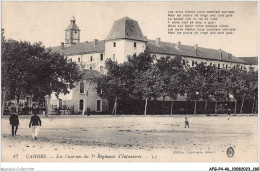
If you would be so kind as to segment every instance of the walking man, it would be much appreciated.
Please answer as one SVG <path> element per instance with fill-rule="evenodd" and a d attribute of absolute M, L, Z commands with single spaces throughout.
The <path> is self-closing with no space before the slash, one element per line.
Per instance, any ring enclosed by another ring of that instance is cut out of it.
<path fill-rule="evenodd" d="M 29 125 L 29 127 L 30 129 L 32 125 L 32 137 L 33 139 L 37 139 L 37 134 L 38 136 L 39 129 L 41 125 L 41 122 L 40 117 L 35 114 L 31 117 L 31 119 Z"/>
<path fill-rule="evenodd" d="M 231 111 L 230 110 L 229 108 L 228 110 L 228 119 L 229 121 Z"/>
<path fill-rule="evenodd" d="M 18 115 L 15 113 L 13 113 L 10 117 L 9 119 L 10 123 L 11 126 L 12 124 L 12 136 L 16 135 L 18 129 L 19 121 Z"/>

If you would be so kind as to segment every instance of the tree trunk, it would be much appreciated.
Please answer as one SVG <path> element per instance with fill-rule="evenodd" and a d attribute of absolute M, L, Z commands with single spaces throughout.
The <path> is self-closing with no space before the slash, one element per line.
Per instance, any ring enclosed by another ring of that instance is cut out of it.
<path fill-rule="evenodd" d="M 115 108 L 115 115 L 117 115 L 117 97 L 116 95 Z"/>
<path fill-rule="evenodd" d="M 197 101 L 195 99 L 195 101 L 194 114 L 195 117 L 197 105 Z"/>
<path fill-rule="evenodd" d="M 244 103 L 244 97 L 242 100 L 240 111 L 240 115 L 242 112 L 242 111 Z"/>
<path fill-rule="evenodd" d="M 252 109 L 252 116 L 254 112 L 255 99 L 255 95 L 254 97 Z"/>
<path fill-rule="evenodd" d="M 235 99 L 235 108 L 234 113 L 236 116 L 237 106 L 237 101 Z"/>
<path fill-rule="evenodd" d="M 87 87 L 87 83 L 86 86 L 84 89 L 85 89 L 85 97 L 83 101 L 83 107 L 82 116 L 84 116 L 86 110 L 88 109 L 86 108 L 87 106 L 88 92 L 89 92 L 90 84 L 90 82 L 92 81 L 89 81 L 88 88 Z M 85 87 L 85 84 L 84 85 Z"/>
<path fill-rule="evenodd" d="M 2 107 L 1 112 L 2 117 L 4 115 L 5 103 L 6 92 L 4 89 L 2 92 L 2 105 L 1 109 Z"/>
<path fill-rule="evenodd" d="M 172 99 L 171 106 L 171 116 L 173 113 L 173 101 Z"/>
<path fill-rule="evenodd" d="M 17 115 L 19 115 L 19 96 L 17 99 L 17 103 L 16 110 Z"/>
<path fill-rule="evenodd" d="M 144 115 L 146 115 L 147 111 L 147 97 L 146 99 L 145 106 Z"/>
<path fill-rule="evenodd" d="M 205 102 L 204 113 L 207 114 L 207 107 L 208 101 Z"/>
<path fill-rule="evenodd" d="M 215 102 L 215 116 L 217 113 L 217 102 Z"/>
<path fill-rule="evenodd" d="M 162 114 L 166 113 L 165 112 L 165 97 L 167 96 L 163 96 L 163 103 Z"/>
<path fill-rule="evenodd" d="M 113 109 L 112 111 L 112 115 L 115 114 L 116 116 L 116 112 L 117 100 L 117 96 L 116 96 Z"/>

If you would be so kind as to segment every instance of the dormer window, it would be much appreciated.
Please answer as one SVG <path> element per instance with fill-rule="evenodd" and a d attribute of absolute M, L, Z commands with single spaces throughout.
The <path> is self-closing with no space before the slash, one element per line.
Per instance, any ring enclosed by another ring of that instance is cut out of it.
<path fill-rule="evenodd" d="M 113 47 L 116 47 L 116 42 L 113 42 Z"/>

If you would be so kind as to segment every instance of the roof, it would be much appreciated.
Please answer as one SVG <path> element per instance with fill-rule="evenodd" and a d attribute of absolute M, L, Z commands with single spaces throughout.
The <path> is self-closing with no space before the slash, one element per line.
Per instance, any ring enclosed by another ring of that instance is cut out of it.
<path fill-rule="evenodd" d="M 102 75 L 99 71 L 95 70 L 85 69 L 83 71 L 83 78 L 85 79 L 96 78 L 102 76 Z"/>
<path fill-rule="evenodd" d="M 244 61 L 250 65 L 258 65 L 258 57 L 237 57 L 240 59 Z"/>
<path fill-rule="evenodd" d="M 105 41 L 103 40 L 100 41 L 99 40 L 96 46 L 94 46 L 94 41 L 90 42 L 84 42 L 78 43 L 68 47 L 64 47 L 64 48 L 65 49 L 61 50 L 61 46 L 51 47 L 51 51 L 54 52 L 58 52 L 62 54 L 67 56 L 70 55 L 84 54 L 97 53 L 104 53 L 105 49 Z"/>
<path fill-rule="evenodd" d="M 67 30 L 65 31 L 70 30 L 80 31 L 80 30 L 76 24 L 75 23 L 71 23 L 66 29 Z"/>
<path fill-rule="evenodd" d="M 151 53 L 165 54 L 172 55 L 181 55 L 185 56 L 194 57 L 198 58 L 215 60 L 222 61 L 227 61 L 232 62 L 241 63 L 245 64 L 246 63 L 242 60 L 222 50 L 221 49 L 222 54 L 222 58 L 220 58 L 220 50 L 212 49 L 207 48 L 197 47 L 197 53 L 196 55 L 195 46 L 192 46 L 179 44 L 179 48 L 178 45 L 178 43 L 174 43 L 164 42 L 161 41 L 156 43 L 156 41 L 152 40 L 148 40 L 146 47 L 146 51 L 150 52 Z M 229 54 L 231 58 L 228 58 Z"/>
<path fill-rule="evenodd" d="M 146 37 L 144 37 L 142 32 L 139 26 L 138 22 L 128 17 L 124 17 L 124 18 L 118 20 L 114 22 L 114 23 L 111 30 L 110 31 L 106 39 L 107 40 L 124 39 L 129 39 L 143 41 L 147 41 Z"/>

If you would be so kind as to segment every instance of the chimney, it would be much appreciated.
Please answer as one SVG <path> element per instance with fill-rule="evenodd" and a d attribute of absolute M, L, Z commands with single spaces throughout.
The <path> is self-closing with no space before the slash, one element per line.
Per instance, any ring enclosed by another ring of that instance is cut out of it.
<path fill-rule="evenodd" d="M 61 50 L 65 49 L 64 48 L 64 42 L 61 42 Z"/>
<path fill-rule="evenodd" d="M 222 49 L 219 49 L 220 55 L 220 59 L 222 59 Z"/>
<path fill-rule="evenodd" d="M 198 44 L 195 44 L 195 48 L 194 46 L 195 52 L 196 57 L 198 54 Z"/>
<path fill-rule="evenodd" d="M 228 60 L 232 60 L 232 54 L 230 54 L 232 53 L 228 54 Z"/>
<path fill-rule="evenodd" d="M 160 42 L 160 38 L 156 38 L 156 44 L 159 44 Z"/>
<path fill-rule="evenodd" d="M 179 40 L 175 45 L 176 50 L 177 49 L 180 49 L 181 42 Z"/>
<path fill-rule="evenodd" d="M 94 39 L 94 47 L 96 47 L 98 43 L 98 39 Z"/>

